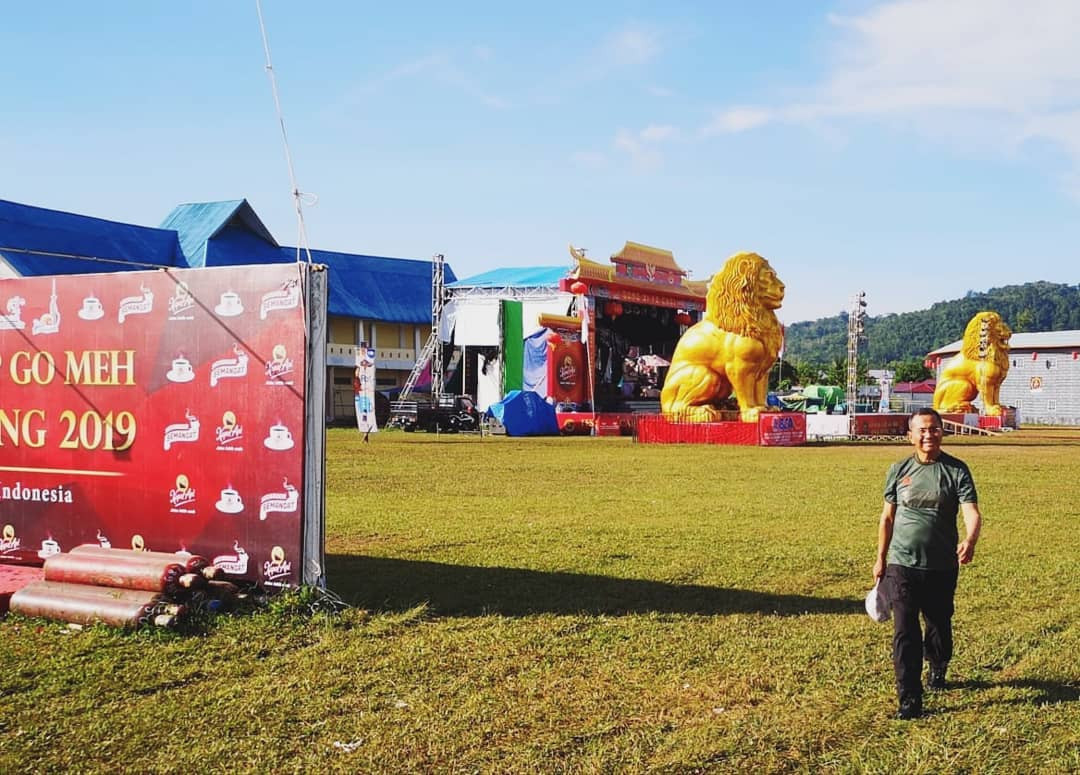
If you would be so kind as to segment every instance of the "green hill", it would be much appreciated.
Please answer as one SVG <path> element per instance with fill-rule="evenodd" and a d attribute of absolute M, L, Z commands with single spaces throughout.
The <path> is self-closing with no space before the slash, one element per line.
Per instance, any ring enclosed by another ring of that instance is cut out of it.
<path fill-rule="evenodd" d="M 973 315 L 982 310 L 997 311 L 1015 332 L 1080 329 L 1080 286 L 1040 282 L 991 289 L 985 292 L 970 291 L 963 298 L 935 303 L 928 309 L 914 312 L 867 317 L 865 323 L 867 341 L 859 348 L 868 368 L 880 368 L 895 362 L 922 361 L 926 353 L 960 338 L 966 325 Z M 794 364 L 828 364 L 847 357 L 847 313 L 833 317 L 790 324 L 786 329 L 785 360 Z"/>

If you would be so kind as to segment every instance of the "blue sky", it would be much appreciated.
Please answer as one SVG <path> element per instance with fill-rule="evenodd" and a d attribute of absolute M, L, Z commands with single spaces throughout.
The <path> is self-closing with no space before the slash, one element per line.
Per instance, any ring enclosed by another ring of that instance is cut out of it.
<path fill-rule="evenodd" d="M 264 0 L 262 7 L 299 187 L 318 199 L 303 211 L 312 248 L 426 259 L 441 251 L 460 277 L 506 266 L 568 265 L 570 242 L 601 261 L 631 240 L 669 249 L 694 278 L 705 279 L 733 252 L 750 249 L 768 257 L 788 289 L 779 317 L 787 323 L 837 314 L 863 289 L 872 315 L 913 310 L 975 290 L 1037 280 L 1076 283 L 1080 216 L 1080 2 L 1043 0 L 678 2 L 427 3 L 295 2 Z M 107 1 L 20 3 L 5 9 L 0 42 L 0 198 L 153 226 L 180 202 L 247 198 L 282 244 L 297 243 L 297 227 L 254 0 L 193 0 L 177 3 Z"/>

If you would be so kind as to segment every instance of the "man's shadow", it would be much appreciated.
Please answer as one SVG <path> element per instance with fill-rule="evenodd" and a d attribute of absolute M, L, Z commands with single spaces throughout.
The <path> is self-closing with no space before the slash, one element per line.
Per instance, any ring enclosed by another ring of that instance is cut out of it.
<path fill-rule="evenodd" d="M 494 567 L 480 567 L 352 555 L 328 555 L 326 562 L 328 586 L 349 603 L 383 611 L 404 611 L 426 602 L 437 615 L 476 616 L 491 614 L 521 616 L 547 613 L 568 614 L 619 615 L 641 613 L 701 614 L 759 613 L 778 616 L 810 614 L 856 614 L 862 611 L 862 600 L 842 598 L 768 593 L 742 589 L 668 583 L 586 574 Z"/>
<path fill-rule="evenodd" d="M 996 701 L 992 704 L 1033 705 L 1056 705 L 1080 700 L 1080 678 L 1070 683 L 1048 680 L 1026 679 L 1009 679 L 1000 681 L 969 680 L 957 682 L 954 688 L 985 691 L 991 689 L 1005 687 L 1024 690 L 1033 690 L 1038 694 L 1034 697 L 1017 697 Z"/>

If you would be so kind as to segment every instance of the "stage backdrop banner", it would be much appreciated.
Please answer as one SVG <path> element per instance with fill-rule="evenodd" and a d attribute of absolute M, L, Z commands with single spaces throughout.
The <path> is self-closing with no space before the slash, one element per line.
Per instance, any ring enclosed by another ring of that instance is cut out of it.
<path fill-rule="evenodd" d="M 322 400 L 325 376 L 318 339 L 325 336 L 325 272 L 302 264 L 6 279 L 0 285 L 0 562 L 37 562 L 82 543 L 205 555 L 232 577 L 277 587 L 322 581 L 324 415 L 319 406 L 308 406 L 308 393 Z"/>

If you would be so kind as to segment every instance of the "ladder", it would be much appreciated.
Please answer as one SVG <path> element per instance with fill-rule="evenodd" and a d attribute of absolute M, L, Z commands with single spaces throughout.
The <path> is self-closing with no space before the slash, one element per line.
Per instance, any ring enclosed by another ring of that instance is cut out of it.
<path fill-rule="evenodd" d="M 399 400 L 406 400 L 414 387 L 421 373 L 430 360 L 431 366 L 432 390 L 432 403 L 437 405 L 442 392 L 443 382 L 443 367 L 442 344 L 439 334 L 446 300 L 445 281 L 445 264 L 443 254 L 435 254 L 432 259 L 432 301 L 431 332 L 399 395 Z"/>
<path fill-rule="evenodd" d="M 406 381 L 399 394 L 399 400 L 405 401 L 409 396 L 425 366 L 431 358 L 435 348 L 435 342 L 439 336 L 434 331 L 429 337 L 423 348 Z"/>
<path fill-rule="evenodd" d="M 969 435 L 994 436 L 1001 435 L 998 431 L 960 423 L 943 418 L 942 422 L 945 432 L 955 435 Z"/>

